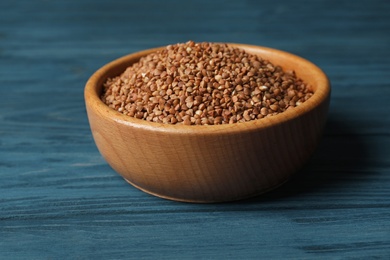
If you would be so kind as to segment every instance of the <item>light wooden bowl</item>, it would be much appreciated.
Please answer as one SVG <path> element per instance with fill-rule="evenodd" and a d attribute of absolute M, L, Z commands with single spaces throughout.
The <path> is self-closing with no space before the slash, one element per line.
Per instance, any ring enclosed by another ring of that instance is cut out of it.
<path fill-rule="evenodd" d="M 118 59 L 104 66 L 93 74 L 85 85 L 85 96 L 86 108 L 93 136 L 99 151 L 112 168 L 131 184 L 146 192 L 163 198 L 180 201 L 205 203 L 231 201 L 252 197 L 271 190 L 286 182 L 307 160 L 314 151 L 321 137 L 328 110 L 330 95 L 330 84 L 326 75 L 316 66 L 303 58 L 278 50 L 262 47 L 239 44 L 228 44 L 244 49 L 248 52 L 258 55 L 287 70 L 294 70 L 298 76 L 313 87 L 314 95 L 301 105 L 277 115 L 258 120 L 242 123 L 219 125 L 172 125 L 149 122 L 124 115 L 110 108 L 101 101 L 102 84 L 109 77 L 117 76 L 141 57 L 155 51 L 159 48 L 142 51 Z"/>

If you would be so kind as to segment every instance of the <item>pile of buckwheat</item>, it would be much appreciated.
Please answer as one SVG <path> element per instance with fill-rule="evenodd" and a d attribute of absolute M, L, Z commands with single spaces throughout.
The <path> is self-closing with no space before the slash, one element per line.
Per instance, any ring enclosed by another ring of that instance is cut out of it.
<path fill-rule="evenodd" d="M 311 97 L 313 93 L 307 85 L 295 76 L 295 72 L 287 72 L 256 55 L 250 54 L 241 49 L 230 47 L 224 44 L 205 43 L 190 42 L 170 45 L 162 50 L 143 57 L 136 63 L 129 67 L 119 76 L 107 80 L 104 84 L 102 99 L 108 106 L 126 115 L 147 121 L 171 124 L 200 125 L 228 124 L 259 119 L 277 114 L 299 105 Z"/>

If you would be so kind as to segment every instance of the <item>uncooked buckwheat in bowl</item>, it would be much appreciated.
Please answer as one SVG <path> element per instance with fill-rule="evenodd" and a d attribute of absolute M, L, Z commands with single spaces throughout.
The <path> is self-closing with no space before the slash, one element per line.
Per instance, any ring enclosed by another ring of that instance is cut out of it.
<path fill-rule="evenodd" d="M 148 193 L 164 198 L 187 202 L 220 202 L 237 200 L 252 197 L 276 188 L 285 182 L 301 168 L 313 153 L 319 142 L 326 119 L 330 96 L 330 84 L 325 74 L 314 64 L 300 57 L 283 51 L 252 45 L 224 43 L 196 43 L 191 41 L 142 51 L 128 55 L 108 63 L 94 73 L 87 82 L 84 93 L 88 117 L 94 139 L 100 152 L 113 169 L 132 185 Z"/>
<path fill-rule="evenodd" d="M 120 75 L 106 80 L 102 99 L 108 106 L 128 116 L 153 122 L 172 124 L 205 125 L 224 124 L 249 121 L 277 114 L 294 107 L 306 101 L 312 94 L 311 89 L 291 71 L 287 71 L 256 55 L 248 53 L 244 50 L 224 44 L 212 43 L 197 43 L 190 41 L 186 43 L 170 45 L 159 51 L 151 53 L 143 57 L 136 63 L 129 67 Z"/>

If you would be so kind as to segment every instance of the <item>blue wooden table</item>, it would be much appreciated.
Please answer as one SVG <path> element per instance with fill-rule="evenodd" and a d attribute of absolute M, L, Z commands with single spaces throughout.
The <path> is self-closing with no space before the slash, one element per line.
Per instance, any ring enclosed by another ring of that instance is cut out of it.
<path fill-rule="evenodd" d="M 0 259 L 302 259 L 390 259 L 390 2 L 385 0 L 257 1 L 162 1 L 80 0 L 76 1 L 22 0 L 1 0 L 0 5 Z M 294 53 L 313 61 L 328 74 L 333 86 L 330 111 L 323 139 L 315 154 L 295 178 L 281 188 L 257 198 L 233 203 L 215 204 L 187 204 L 160 199 L 144 193 L 129 185 L 110 168 L 99 154 L 92 138 L 84 107 L 83 88 L 89 76 L 102 65 L 123 55 L 145 49 L 189 40 L 248 43 L 276 48 Z"/>

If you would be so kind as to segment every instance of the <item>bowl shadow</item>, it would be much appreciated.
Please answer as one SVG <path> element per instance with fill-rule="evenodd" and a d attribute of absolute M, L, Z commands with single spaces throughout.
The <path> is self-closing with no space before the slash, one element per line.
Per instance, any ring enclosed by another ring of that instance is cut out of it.
<path fill-rule="evenodd" d="M 261 202 L 309 194 L 323 190 L 341 188 L 349 182 L 362 180 L 365 178 L 359 178 L 364 171 L 368 166 L 368 159 L 369 150 L 368 145 L 364 142 L 363 137 L 355 132 L 353 127 L 349 126 L 342 115 L 333 115 L 328 118 L 322 139 L 317 149 L 311 158 L 299 172 L 290 180 L 280 187 L 274 190 L 256 197 L 246 200 L 246 202 Z"/>

